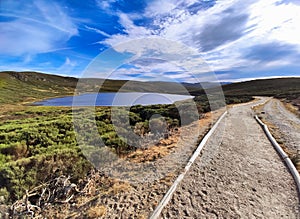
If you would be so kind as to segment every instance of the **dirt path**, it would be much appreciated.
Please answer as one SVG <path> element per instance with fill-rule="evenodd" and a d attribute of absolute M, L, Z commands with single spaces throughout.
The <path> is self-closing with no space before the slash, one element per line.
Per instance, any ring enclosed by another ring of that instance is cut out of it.
<path fill-rule="evenodd" d="M 299 218 L 299 201 L 297 195 L 297 191 L 292 177 L 275 151 L 262 130 L 253 118 L 252 112 L 249 104 L 235 107 L 230 109 L 226 118 L 221 125 L 227 125 L 224 133 L 218 128 L 203 150 L 202 156 L 198 157 L 185 177 L 179 186 L 168 204 L 162 211 L 161 218 L 275 218 Z M 220 139 L 222 139 L 219 147 L 215 146 Z"/>
<path fill-rule="evenodd" d="M 269 122 L 275 126 L 278 130 L 282 139 L 282 141 L 287 148 L 295 153 L 299 150 L 300 150 L 300 119 L 295 115 L 286 109 L 280 101 L 275 99 L 272 99 L 266 103 L 263 108 L 265 112 L 265 120 Z"/>

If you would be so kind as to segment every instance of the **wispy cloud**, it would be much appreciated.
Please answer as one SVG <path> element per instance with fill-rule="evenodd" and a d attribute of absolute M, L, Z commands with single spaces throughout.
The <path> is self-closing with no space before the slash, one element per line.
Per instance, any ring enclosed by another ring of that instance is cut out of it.
<path fill-rule="evenodd" d="M 111 4 L 116 2 L 118 0 L 104 0 L 106 1 L 100 0 L 96 0 L 96 5 L 101 9 L 109 13 L 113 12 L 111 10 Z"/>
<path fill-rule="evenodd" d="M 134 54 L 134 58 L 161 58 L 165 62 L 151 61 L 145 59 L 130 63 L 135 67 L 119 69 L 120 77 L 139 77 L 144 80 L 149 79 L 155 79 L 165 71 L 165 76 L 189 80 L 186 69 L 182 71 L 182 66 L 186 66 L 195 76 L 204 77 L 205 72 L 215 71 L 222 79 L 240 77 L 251 77 L 250 72 L 254 74 L 271 74 L 278 75 L 279 70 L 293 74 L 300 68 L 299 60 L 300 56 L 300 4 L 298 0 L 169 0 L 130 1 L 122 0 L 111 0 L 61 1 L 55 0 L 51 1 L 37 0 L 19 1 L 1 0 L 0 23 L 0 68 L 28 69 L 54 71 L 66 71 L 75 74 L 76 69 L 84 69 L 95 56 L 110 46 L 119 54 Z M 114 57 L 115 53 L 107 55 L 111 64 L 122 62 Z M 144 38 L 150 38 L 147 42 L 140 39 Z M 185 45 L 190 48 L 186 51 Z M 175 58 L 177 62 L 174 67 Z M 40 63 L 49 63 L 44 65 Z"/>
<path fill-rule="evenodd" d="M 86 25 L 84 27 L 88 30 L 93 31 L 102 35 L 106 37 L 110 37 L 112 36 L 103 31 L 96 28 L 90 27 Z"/>
<path fill-rule="evenodd" d="M 169 14 L 170 12 L 171 11 L 177 7 L 179 1 L 170 0 L 158 1 L 160 0 L 155 0 L 148 4 L 147 8 L 145 10 L 145 16 L 150 17 L 160 16 Z"/>
<path fill-rule="evenodd" d="M 135 39 L 147 37 L 152 36 L 152 30 L 147 28 L 148 27 L 138 26 L 134 24 L 134 23 L 127 14 L 123 13 L 120 13 L 118 14 L 119 18 L 119 22 L 124 28 L 124 30 L 125 34 L 117 34 L 113 35 L 109 38 L 104 40 L 105 41 L 98 42 L 101 43 L 106 44 L 112 46 L 124 42 Z"/>
<path fill-rule="evenodd" d="M 77 62 L 76 61 L 72 61 L 69 57 L 66 57 L 65 61 L 57 70 L 57 72 L 59 72 L 65 75 L 69 75 L 72 71 L 77 65 Z"/>
<path fill-rule="evenodd" d="M 76 26 L 72 21 L 72 20 L 63 9 L 63 8 L 56 3 L 41 1 L 35 0 L 37 1 L 28 1 L 22 4 L 18 2 L 8 1 L 4 1 L 1 6 L 5 9 L 0 15 L 5 15 L 11 18 L 10 20 L 1 22 L 0 31 L 0 54 L 20 55 L 41 53 L 47 51 L 56 49 L 63 46 L 71 37 L 77 35 L 78 31 Z"/>
<path fill-rule="evenodd" d="M 288 64 L 287 59 L 294 60 L 299 56 L 300 38 L 298 37 L 300 30 L 299 19 L 300 21 L 300 5 L 296 4 L 297 1 L 290 0 L 286 1 L 277 0 L 263 1 L 251 0 L 247 1 L 241 0 L 228 0 L 213 2 L 206 8 L 197 1 L 187 0 L 176 1 L 168 0 L 163 2 L 159 1 L 153 1 L 148 4 L 145 10 L 145 15 L 152 20 L 152 24 L 147 27 L 137 25 L 129 14 L 119 13 L 120 23 L 124 28 L 126 34 L 120 34 L 114 35 L 104 41 L 113 47 L 119 43 L 139 38 L 153 36 L 159 36 L 164 38 L 181 42 L 197 49 L 212 68 L 218 71 L 234 69 L 252 68 L 259 70 L 266 69 L 277 66 L 284 66 Z M 166 5 L 169 7 L 162 7 Z"/>

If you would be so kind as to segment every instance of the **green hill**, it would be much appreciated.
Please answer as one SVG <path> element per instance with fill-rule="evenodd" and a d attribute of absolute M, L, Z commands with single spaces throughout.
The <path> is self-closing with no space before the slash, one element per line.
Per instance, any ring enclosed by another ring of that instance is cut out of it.
<path fill-rule="evenodd" d="M 145 82 L 121 80 L 108 80 L 91 78 L 81 79 L 70 77 L 66 77 L 35 72 L 20 72 L 7 71 L 3 72 L 0 72 L 0 104 L 9 104 L 33 102 L 40 99 L 47 98 L 70 95 L 73 95 L 77 86 L 77 91 L 82 92 L 117 92 L 121 87 L 123 92 L 155 92 L 164 93 L 183 94 L 185 90 L 184 87 L 186 87 L 190 90 L 198 90 L 202 87 L 193 85 L 189 86 L 188 84 L 182 86 L 181 92 L 178 88 L 180 87 L 178 83 L 170 82 Z"/>
<path fill-rule="evenodd" d="M 64 95 L 69 95 L 73 94 L 77 81 L 77 79 L 70 77 L 65 77 L 53 75 L 39 73 L 33 72 L 0 72 L 0 104 L 9 103 L 9 104 L 18 103 L 22 103 L 31 102 L 40 99 Z"/>
<path fill-rule="evenodd" d="M 287 95 L 300 95 L 300 78 L 277 78 L 275 79 L 265 79 L 249 81 L 229 84 L 223 86 L 223 90 L 226 96 L 227 95 L 233 95 L 237 96 L 241 95 L 262 96 L 270 96 L 283 97 Z"/>
<path fill-rule="evenodd" d="M 47 98 L 70 95 L 73 95 L 79 80 L 78 78 L 61 76 L 35 72 L 19 72 L 7 71 L 5 72 L 0 72 L 0 104 L 5 104 L 28 103 Z M 205 82 L 205 87 L 210 87 L 208 90 L 204 91 L 199 83 L 182 83 L 182 90 L 178 83 L 170 82 L 147 82 L 120 80 L 109 80 L 90 78 L 86 79 L 81 79 L 79 84 L 80 86 L 78 90 L 82 92 L 98 92 L 99 90 L 103 92 L 117 92 L 121 87 L 123 91 L 171 93 L 176 94 L 184 94 L 185 89 L 195 96 L 204 94 L 208 91 L 213 93 L 216 89 L 213 87 L 217 84 L 213 83 Z M 224 93 L 227 98 L 249 96 L 265 96 L 290 97 L 294 98 L 300 96 L 300 78 L 279 78 L 275 79 L 270 79 L 256 80 L 222 85 Z"/>

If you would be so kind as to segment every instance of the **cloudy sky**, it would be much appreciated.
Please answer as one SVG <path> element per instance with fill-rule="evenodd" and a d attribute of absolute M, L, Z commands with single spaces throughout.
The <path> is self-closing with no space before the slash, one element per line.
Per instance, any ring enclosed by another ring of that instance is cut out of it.
<path fill-rule="evenodd" d="M 36 71 L 81 77 L 91 64 L 97 62 L 99 67 L 97 71 L 99 77 L 108 77 L 101 71 L 104 65 L 116 68 L 110 78 L 116 78 L 142 80 L 156 80 L 170 77 L 182 81 L 192 82 L 185 64 L 172 63 L 165 55 L 156 57 L 154 52 L 151 57 L 143 56 L 138 59 L 128 59 L 128 55 L 135 49 L 135 56 L 146 43 L 148 51 L 153 49 L 148 41 L 138 41 L 142 39 L 154 39 L 161 41 L 156 46 L 162 42 L 175 42 L 163 44 L 168 46 L 169 52 L 180 58 L 184 53 L 182 46 L 190 49 L 199 54 L 207 69 L 215 73 L 219 81 L 231 81 L 265 77 L 282 76 L 300 76 L 300 0 L 294 0 L 120 0 L 57 0 L 53 1 L 41 0 L 0 0 L 0 70 Z M 205 75 L 205 69 L 198 72 Z"/>

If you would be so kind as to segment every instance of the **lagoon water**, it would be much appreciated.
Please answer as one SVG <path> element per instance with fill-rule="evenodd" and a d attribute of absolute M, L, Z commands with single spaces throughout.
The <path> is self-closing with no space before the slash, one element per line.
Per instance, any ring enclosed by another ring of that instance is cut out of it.
<path fill-rule="evenodd" d="M 186 95 L 165 94 L 161 93 L 142 93 L 138 92 L 118 93 L 110 93 L 93 93 L 83 94 L 76 96 L 69 96 L 58 98 L 47 99 L 43 101 L 37 102 L 36 101 L 35 105 L 49 106 L 124 106 L 141 105 L 164 104 L 171 104 L 177 101 L 190 99 L 194 96 Z"/>

